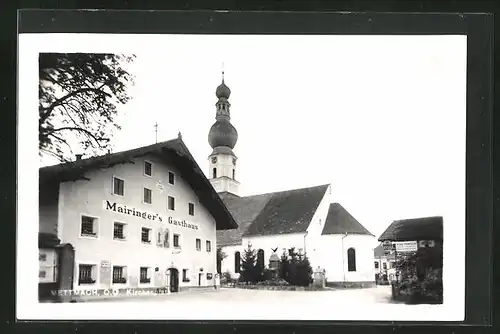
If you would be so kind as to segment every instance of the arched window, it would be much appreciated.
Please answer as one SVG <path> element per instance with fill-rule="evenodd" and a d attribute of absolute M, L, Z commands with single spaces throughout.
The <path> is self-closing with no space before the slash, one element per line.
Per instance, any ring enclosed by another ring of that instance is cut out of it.
<path fill-rule="evenodd" d="M 241 259 L 240 252 L 235 252 L 235 273 L 240 273 L 241 263 Z"/>
<path fill-rule="evenodd" d="M 217 178 L 217 168 L 213 168 L 213 178 Z"/>
<path fill-rule="evenodd" d="M 264 257 L 264 250 L 260 249 L 259 249 L 257 253 L 257 265 L 263 270 L 265 266 Z"/>
<path fill-rule="evenodd" d="M 349 248 L 347 252 L 348 262 L 348 271 L 351 272 L 356 271 L 356 260 L 355 249 L 353 248 Z"/>

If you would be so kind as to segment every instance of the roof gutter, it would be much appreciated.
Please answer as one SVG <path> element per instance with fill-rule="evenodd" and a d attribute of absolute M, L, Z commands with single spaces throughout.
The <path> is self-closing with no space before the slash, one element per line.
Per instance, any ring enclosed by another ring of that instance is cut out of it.
<path fill-rule="evenodd" d="M 343 272 L 343 282 L 345 283 L 346 278 L 345 267 L 345 260 L 344 243 L 344 237 L 345 239 L 348 235 L 348 233 L 346 231 L 344 235 L 341 239 L 342 241 L 342 254 Z"/>

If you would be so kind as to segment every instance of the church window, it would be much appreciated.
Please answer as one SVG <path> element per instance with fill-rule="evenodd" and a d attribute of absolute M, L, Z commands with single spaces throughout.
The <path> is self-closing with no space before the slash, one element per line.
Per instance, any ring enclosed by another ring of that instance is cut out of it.
<path fill-rule="evenodd" d="M 349 272 L 353 272 L 356 271 L 356 266 L 355 249 L 353 248 L 349 248 L 347 252 L 348 262 L 348 270 Z"/>
<path fill-rule="evenodd" d="M 232 172 L 233 179 L 235 179 L 235 169 L 233 169 Z"/>
<path fill-rule="evenodd" d="M 213 176 L 211 177 L 216 178 L 217 178 L 217 168 L 213 168 Z"/>
<path fill-rule="evenodd" d="M 257 266 L 261 268 L 263 270 L 265 266 L 264 257 L 264 250 L 260 249 L 259 249 L 257 253 Z"/>
<path fill-rule="evenodd" d="M 241 259 L 240 252 L 236 252 L 235 255 L 235 273 L 240 273 L 241 263 Z"/>

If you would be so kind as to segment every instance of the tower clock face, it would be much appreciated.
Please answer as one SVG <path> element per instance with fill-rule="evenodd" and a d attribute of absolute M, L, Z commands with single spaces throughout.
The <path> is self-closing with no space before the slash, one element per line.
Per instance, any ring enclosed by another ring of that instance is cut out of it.
<path fill-rule="evenodd" d="M 211 161 L 213 162 L 211 163 L 215 163 L 213 164 L 217 163 L 217 157 L 212 157 Z"/>

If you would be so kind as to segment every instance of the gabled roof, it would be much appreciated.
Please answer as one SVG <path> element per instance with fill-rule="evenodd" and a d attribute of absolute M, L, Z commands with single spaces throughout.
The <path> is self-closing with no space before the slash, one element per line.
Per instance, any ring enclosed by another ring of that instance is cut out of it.
<path fill-rule="evenodd" d="M 428 217 L 409 219 L 394 221 L 382 234 L 378 240 L 381 241 L 404 241 L 427 240 L 443 240 L 443 218 L 439 216 L 432 217 Z"/>
<path fill-rule="evenodd" d="M 237 245 L 241 244 L 242 237 L 262 236 L 305 232 L 327 190 L 330 185 L 323 185 L 312 187 L 257 195 L 244 197 L 225 197 L 224 201 L 239 226 L 237 230 L 217 232 L 217 242 L 218 246 L 222 246 Z"/>
<path fill-rule="evenodd" d="M 375 236 L 371 233 L 352 216 L 343 206 L 338 203 L 332 203 L 330 205 L 322 233 L 322 235 L 337 234 L 353 234 L 368 235 Z"/>
<path fill-rule="evenodd" d="M 388 253 L 385 252 L 382 245 L 381 244 L 374 248 L 374 257 L 377 258 L 385 257 L 388 259 L 395 259 L 395 255 L 393 251 L 391 251 Z"/>
<path fill-rule="evenodd" d="M 81 179 L 86 179 L 85 173 L 90 170 L 104 168 L 109 168 L 117 164 L 134 163 L 132 159 L 150 154 L 156 156 L 166 164 L 175 166 L 179 172 L 181 177 L 188 183 L 198 197 L 202 205 L 204 205 L 216 221 L 217 230 L 233 229 L 238 227 L 236 223 L 219 196 L 215 191 L 210 183 L 180 137 L 179 138 L 139 148 L 76 161 L 57 165 L 40 168 L 39 172 L 40 176 L 40 187 L 52 183 L 71 181 Z"/>

